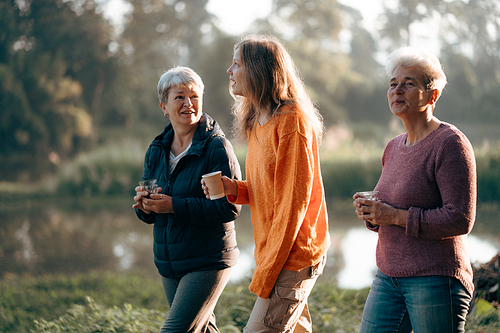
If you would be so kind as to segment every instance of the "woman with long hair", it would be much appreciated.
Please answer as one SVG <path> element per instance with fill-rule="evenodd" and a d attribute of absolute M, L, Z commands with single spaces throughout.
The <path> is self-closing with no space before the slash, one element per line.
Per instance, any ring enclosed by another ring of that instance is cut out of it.
<path fill-rule="evenodd" d="M 233 110 L 235 117 L 235 135 L 238 143 L 248 142 L 246 162 L 246 181 L 223 178 L 225 193 L 228 201 L 237 204 L 246 204 L 250 206 L 254 234 L 256 266 L 249 289 L 258 296 L 244 332 L 312 332 L 312 325 L 307 305 L 307 299 L 318 277 L 322 273 L 329 245 L 328 220 L 319 159 L 319 145 L 323 129 L 322 118 L 307 94 L 289 53 L 278 39 L 270 36 L 250 36 L 235 45 L 233 62 L 227 71 L 230 77 L 230 90 L 235 99 Z M 204 186 L 205 194 L 209 190 Z"/>

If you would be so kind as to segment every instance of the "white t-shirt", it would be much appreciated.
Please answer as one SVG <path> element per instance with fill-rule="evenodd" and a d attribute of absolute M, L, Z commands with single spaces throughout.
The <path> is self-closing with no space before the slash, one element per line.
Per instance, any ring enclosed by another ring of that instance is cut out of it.
<path fill-rule="evenodd" d="M 180 159 L 186 155 L 192 144 L 192 141 L 185 150 L 178 155 L 176 157 L 170 150 L 169 161 L 169 171 L 171 175 L 173 171 L 180 160 Z"/>

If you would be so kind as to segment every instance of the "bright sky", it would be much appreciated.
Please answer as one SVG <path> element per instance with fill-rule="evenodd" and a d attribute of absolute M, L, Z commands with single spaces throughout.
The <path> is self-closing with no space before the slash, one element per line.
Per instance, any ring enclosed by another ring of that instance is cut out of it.
<path fill-rule="evenodd" d="M 219 17 L 220 21 L 220 28 L 226 32 L 234 35 L 238 35 L 244 32 L 249 26 L 254 19 L 265 17 L 271 10 L 271 0 L 255 0 L 251 1 L 243 0 L 210 0 L 207 7 L 208 10 Z M 339 2 L 360 10 L 364 18 L 366 27 L 374 27 L 376 20 L 376 16 L 382 11 L 382 0 L 340 0 Z"/>
<path fill-rule="evenodd" d="M 268 15 L 271 10 L 271 0 L 209 0 L 207 10 L 215 15 L 219 18 L 219 28 L 227 33 L 234 35 L 239 35 L 245 32 L 253 21 L 258 18 L 262 18 Z M 363 16 L 366 27 L 373 28 L 376 23 L 377 16 L 382 10 L 382 0 L 340 0 L 340 2 L 360 10 Z M 105 11 L 107 17 L 111 18 L 114 22 L 119 23 L 120 18 L 130 9 L 122 0 L 106 0 Z"/>
<path fill-rule="evenodd" d="M 218 24 L 219 28 L 229 34 L 238 36 L 245 33 L 255 19 L 267 16 L 271 10 L 272 0 L 209 0 L 207 10 L 218 17 Z M 380 27 L 377 26 L 379 14 L 383 11 L 383 4 L 393 5 L 396 0 L 338 0 L 339 2 L 359 10 L 363 17 L 363 22 L 366 29 L 377 39 L 377 31 Z M 431 18 L 426 21 L 412 25 L 411 35 L 412 37 L 412 46 L 419 47 L 439 55 L 439 45 L 436 36 L 439 30 L 438 20 Z M 131 8 L 121 0 L 99 0 L 107 3 L 104 7 L 105 15 L 116 23 L 120 23 L 121 17 Z M 340 38 L 342 41 L 343 37 L 341 34 Z"/>

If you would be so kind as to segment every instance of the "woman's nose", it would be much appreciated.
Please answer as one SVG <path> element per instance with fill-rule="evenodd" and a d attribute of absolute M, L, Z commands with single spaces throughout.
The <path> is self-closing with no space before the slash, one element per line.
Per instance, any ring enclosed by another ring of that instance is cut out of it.
<path fill-rule="evenodd" d="M 399 84 L 394 88 L 394 93 L 397 94 L 401 94 L 403 91 L 402 86 L 403 85 Z"/>
<path fill-rule="evenodd" d="M 190 106 L 192 105 L 191 98 L 187 97 L 186 97 L 184 101 L 184 105 L 186 106 Z"/>
<path fill-rule="evenodd" d="M 230 75 L 232 74 L 231 68 L 233 67 L 231 65 L 227 70 L 226 72 Z"/>

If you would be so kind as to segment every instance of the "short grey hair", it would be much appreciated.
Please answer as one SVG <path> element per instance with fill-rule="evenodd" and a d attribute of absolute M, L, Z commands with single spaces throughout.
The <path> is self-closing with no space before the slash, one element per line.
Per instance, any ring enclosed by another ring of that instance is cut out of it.
<path fill-rule="evenodd" d="M 424 50 L 422 50 L 406 46 L 408 47 L 402 47 L 394 51 L 388 56 L 388 60 L 385 69 L 388 76 L 392 76 L 393 72 L 399 67 L 409 67 L 416 66 L 424 76 L 424 83 L 427 90 L 433 90 L 435 89 L 439 91 L 438 98 L 447 83 L 446 76 L 442 68 L 442 66 L 438 58 L 433 54 Z"/>
<path fill-rule="evenodd" d="M 177 66 L 166 71 L 160 78 L 157 87 L 159 101 L 166 103 L 168 99 L 169 89 L 175 86 L 190 86 L 194 85 L 198 86 L 203 96 L 204 86 L 203 82 L 201 78 L 195 71 L 188 67 Z"/>

